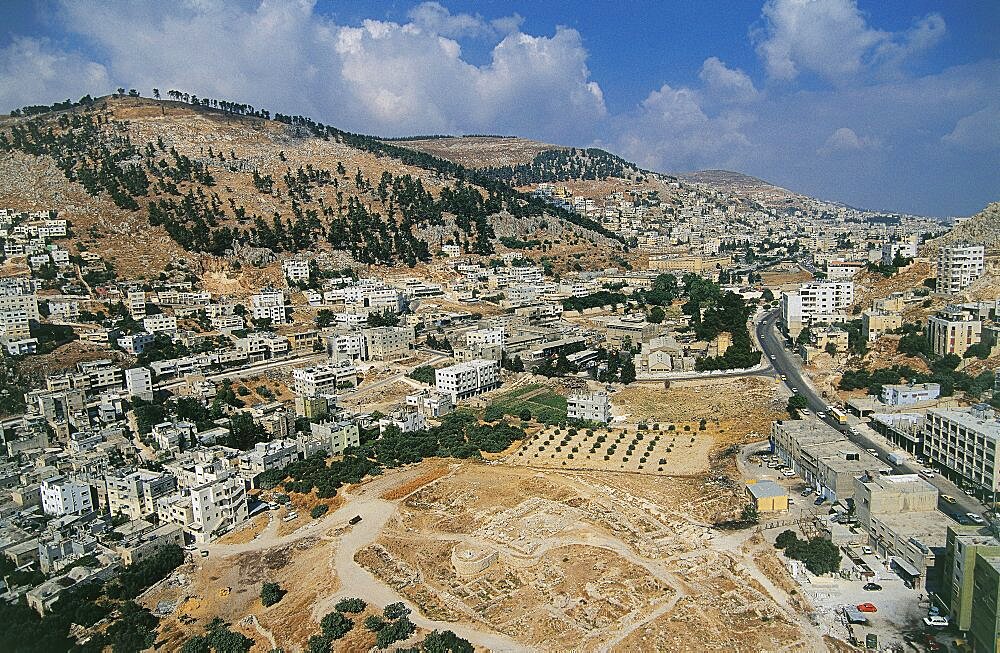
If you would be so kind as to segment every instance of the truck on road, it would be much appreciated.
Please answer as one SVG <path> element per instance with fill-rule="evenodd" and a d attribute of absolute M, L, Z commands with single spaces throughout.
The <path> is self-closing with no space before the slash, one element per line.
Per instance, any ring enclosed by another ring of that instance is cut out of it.
<path fill-rule="evenodd" d="M 895 465 L 900 465 L 905 463 L 906 459 L 906 455 L 901 452 L 892 452 L 887 455 L 888 461 Z"/>

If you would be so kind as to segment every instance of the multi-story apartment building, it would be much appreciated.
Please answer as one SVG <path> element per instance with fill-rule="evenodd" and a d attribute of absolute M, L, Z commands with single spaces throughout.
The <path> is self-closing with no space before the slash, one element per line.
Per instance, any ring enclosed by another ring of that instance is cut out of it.
<path fill-rule="evenodd" d="M 347 448 L 360 446 L 360 430 L 357 424 L 351 421 L 330 419 L 331 420 L 310 424 L 310 432 L 313 437 L 323 442 L 326 452 L 331 455 L 342 455 Z"/>
<path fill-rule="evenodd" d="M 838 322 L 847 320 L 841 313 L 854 301 L 854 282 L 809 282 L 801 285 L 798 291 L 784 292 L 781 299 L 781 315 L 784 328 L 790 337 L 796 338 L 803 328 L 810 325 L 813 321 Z"/>
<path fill-rule="evenodd" d="M 967 349 L 971 346 L 979 343 L 982 337 L 982 331 L 983 325 L 981 319 L 959 306 L 949 305 L 928 319 L 927 336 L 931 347 L 935 354 L 942 356 L 954 354 L 960 357 L 964 355 Z"/>
<path fill-rule="evenodd" d="M 278 325 L 287 323 L 287 310 L 285 296 L 283 291 L 270 288 L 264 288 L 258 293 L 251 296 L 251 314 L 254 321 L 269 320 L 272 325 Z"/>
<path fill-rule="evenodd" d="M 438 391 L 449 394 L 454 402 L 484 393 L 498 387 L 500 382 L 498 361 L 490 360 L 472 360 L 447 367 L 440 368 L 435 371 L 435 386 Z"/>
<path fill-rule="evenodd" d="M 248 516 L 248 507 L 244 479 L 230 472 L 213 474 L 208 480 L 185 487 L 180 491 L 161 498 L 157 501 L 157 514 L 161 523 L 178 523 L 198 543 L 206 543 L 238 524 L 246 520 Z"/>
<path fill-rule="evenodd" d="M 349 361 L 342 361 L 338 363 L 323 364 L 304 368 L 293 369 L 293 380 L 296 394 L 305 397 L 311 397 L 323 394 L 336 394 L 338 388 L 347 385 L 356 385 L 357 379 L 357 372 L 353 364 Z"/>
<path fill-rule="evenodd" d="M 79 302 L 72 300 L 64 301 L 48 301 L 47 305 L 50 316 L 57 319 L 72 320 L 79 318 L 80 314 Z"/>
<path fill-rule="evenodd" d="M 69 514 L 79 514 L 93 511 L 94 507 L 89 485 L 64 476 L 53 476 L 42 481 L 40 489 L 42 510 L 45 514 L 59 516 Z"/>
<path fill-rule="evenodd" d="M 981 584 L 977 588 L 975 582 L 980 565 L 1000 556 L 1000 541 L 981 527 L 952 525 L 947 528 L 945 552 L 942 568 L 942 581 L 937 597 L 946 608 L 953 624 L 959 631 L 984 630 L 984 626 L 995 628 L 995 610 L 975 610 L 974 606 L 981 591 L 987 589 Z M 994 651 L 993 646 L 975 647 L 975 651 Z M 997 598 L 995 587 L 993 597 L 986 593 L 981 598 L 992 598 L 995 602 Z M 982 618 L 987 622 L 977 628 L 977 621 Z"/>
<path fill-rule="evenodd" d="M 24 288 L 18 286 L 10 285 L 3 288 L 2 292 L 0 292 L 0 312 L 4 312 L 11 311 L 23 316 L 29 320 L 40 320 L 40 315 L 37 297 L 32 293 L 23 292 Z"/>
<path fill-rule="evenodd" d="M 952 294 L 964 290 L 983 274 L 985 263 L 985 249 L 984 245 L 966 244 L 941 247 L 938 254 L 936 290 L 941 293 Z"/>
<path fill-rule="evenodd" d="M 916 235 L 912 235 L 905 238 L 897 239 L 892 240 L 883 244 L 881 252 L 881 260 L 883 264 L 889 266 L 895 261 L 897 257 L 908 259 L 914 259 L 917 255 L 918 240 Z"/>
<path fill-rule="evenodd" d="M 256 444 L 253 449 L 240 455 L 238 464 L 240 475 L 253 487 L 257 487 L 257 481 L 260 474 L 272 469 L 282 469 L 299 459 L 299 449 L 298 444 L 295 440 L 285 439 L 278 439 L 267 442 L 261 442 Z"/>
<path fill-rule="evenodd" d="M 177 479 L 173 474 L 166 472 L 156 472 L 143 469 L 133 471 L 117 472 L 105 476 L 106 498 L 109 512 L 113 514 L 121 514 L 133 519 L 140 519 L 156 513 L 156 500 L 173 492 L 177 489 Z"/>
<path fill-rule="evenodd" d="M 876 475 L 868 474 L 855 478 L 854 499 L 858 523 L 867 535 L 871 546 L 883 558 L 891 561 L 897 572 L 913 587 L 923 587 L 945 548 L 947 526 L 955 522 L 937 509 L 938 492 L 935 487 L 915 474 L 893 475 Z"/>
<path fill-rule="evenodd" d="M 867 341 L 870 342 L 876 340 L 887 332 L 899 329 L 902 325 L 902 315 L 897 312 L 893 312 L 875 309 L 870 309 L 862 312 L 862 331 Z"/>
<path fill-rule="evenodd" d="M 177 320 L 174 315 L 157 314 L 156 315 L 148 316 L 143 319 L 143 326 L 144 330 L 150 333 L 164 333 L 170 335 L 176 334 L 177 329 Z"/>
<path fill-rule="evenodd" d="M 575 420 L 609 423 L 611 419 L 611 406 L 609 397 L 606 392 L 596 392 L 592 393 L 570 394 L 567 401 L 567 419 Z"/>
<path fill-rule="evenodd" d="M 145 319 L 147 310 L 145 293 L 141 290 L 132 290 L 127 293 L 126 298 L 126 305 L 130 313 L 135 320 Z"/>
<path fill-rule="evenodd" d="M 291 283 L 303 283 L 308 282 L 310 277 L 309 264 L 308 260 L 294 259 L 289 259 L 282 263 L 283 272 L 287 280 Z"/>
<path fill-rule="evenodd" d="M 454 409 L 454 404 L 450 395 L 429 389 L 425 389 L 406 396 L 406 405 L 413 407 L 427 417 L 432 417 L 436 418 L 441 417 L 449 413 Z"/>
<path fill-rule="evenodd" d="M 986 404 L 980 404 L 966 409 L 929 409 L 925 415 L 923 455 L 941 468 L 945 476 L 981 494 L 1000 490 L 1000 476 L 997 464 L 1000 451 L 1000 422 L 995 411 Z"/>
<path fill-rule="evenodd" d="M 362 334 L 364 338 L 367 352 L 367 359 L 381 361 L 389 361 L 407 357 L 414 346 L 415 332 L 413 326 L 401 326 L 399 327 L 379 327 L 363 329 Z"/>

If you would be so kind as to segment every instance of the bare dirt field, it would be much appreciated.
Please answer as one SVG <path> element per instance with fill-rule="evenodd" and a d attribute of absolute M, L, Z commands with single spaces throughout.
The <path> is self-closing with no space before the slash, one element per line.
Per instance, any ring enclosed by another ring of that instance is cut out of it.
<path fill-rule="evenodd" d="M 571 429 L 549 428 L 533 434 L 517 452 L 507 457 L 506 462 L 525 466 L 574 470 L 620 471 L 651 474 L 684 475 L 703 473 L 709 469 L 709 455 L 716 441 L 707 424 L 704 431 L 699 431 L 699 424 L 678 426 L 673 424 L 663 426 L 663 431 L 658 423 L 655 430 L 621 429 Z"/>
<path fill-rule="evenodd" d="M 749 531 L 721 531 L 711 523 L 734 514 L 743 505 L 739 486 L 712 476 L 671 477 L 596 471 L 535 470 L 499 462 L 430 460 L 368 480 L 341 493 L 341 507 L 293 532 L 282 535 L 273 519 L 250 539 L 242 536 L 208 546 L 210 557 L 197 558 L 141 600 L 152 607 L 162 600 L 179 606 L 162 621 L 159 640 L 171 651 L 218 615 L 255 641 L 255 652 L 279 647 L 298 652 L 339 598 L 357 596 L 369 602 L 368 612 L 355 616 L 355 630 L 334 645 L 336 651 L 366 650 L 374 643 L 360 622 L 388 603 L 401 600 L 414 610 L 411 618 L 419 630 L 410 643 L 431 629 L 451 629 L 483 650 L 647 650 L 830 651 L 798 606 L 773 548 Z M 277 582 L 287 593 L 277 605 L 263 609 L 258 596 L 263 581 Z"/>

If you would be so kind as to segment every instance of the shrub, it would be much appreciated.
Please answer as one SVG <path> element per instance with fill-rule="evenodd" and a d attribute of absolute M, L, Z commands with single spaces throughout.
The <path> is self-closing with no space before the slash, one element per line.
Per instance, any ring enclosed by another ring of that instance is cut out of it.
<path fill-rule="evenodd" d="M 333 611 L 324 616 L 320 623 L 323 630 L 323 635 L 330 640 L 336 640 L 341 638 L 353 629 L 355 623 L 339 611 Z"/>
<path fill-rule="evenodd" d="M 281 600 L 285 593 L 278 583 L 266 582 L 262 586 L 260 594 L 261 603 L 264 607 L 268 607 L 277 603 Z"/>
<path fill-rule="evenodd" d="M 329 511 L 329 506 L 325 504 L 319 504 L 311 509 L 310 514 L 312 518 L 317 519 L 325 515 Z"/>
<path fill-rule="evenodd" d="M 341 600 L 335 605 L 335 609 L 340 612 L 347 613 L 356 614 L 364 611 L 368 604 L 364 600 L 359 598 L 349 597 Z"/>

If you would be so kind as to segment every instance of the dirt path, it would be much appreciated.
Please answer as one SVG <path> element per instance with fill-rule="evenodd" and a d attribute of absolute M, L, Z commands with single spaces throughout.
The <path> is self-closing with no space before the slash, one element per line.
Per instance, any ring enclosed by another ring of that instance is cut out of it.
<path fill-rule="evenodd" d="M 362 520 L 351 527 L 339 537 L 323 536 L 330 544 L 334 567 L 342 590 L 316 601 L 312 610 L 313 619 L 318 622 L 341 597 L 356 596 L 378 606 L 401 601 L 412 610 L 411 621 L 418 626 L 430 630 L 450 630 L 474 644 L 492 651 L 528 651 L 533 649 L 501 634 L 460 623 L 437 621 L 425 618 L 410 601 L 377 579 L 353 560 L 356 553 L 374 542 L 388 522 L 396 515 L 397 503 L 379 498 L 385 491 L 415 479 L 425 471 L 418 465 L 407 469 L 392 471 L 354 488 L 353 493 L 344 492 L 345 505 L 324 518 L 285 536 L 277 536 L 277 529 L 270 526 L 254 540 L 246 543 L 227 545 L 214 544 L 206 547 L 212 555 L 227 557 L 281 546 L 343 526 L 353 517 L 360 516 Z"/>

